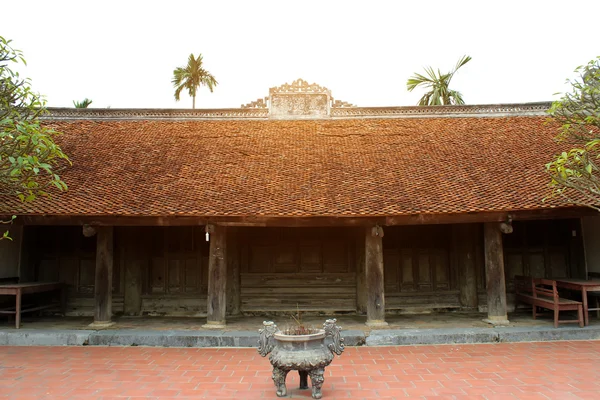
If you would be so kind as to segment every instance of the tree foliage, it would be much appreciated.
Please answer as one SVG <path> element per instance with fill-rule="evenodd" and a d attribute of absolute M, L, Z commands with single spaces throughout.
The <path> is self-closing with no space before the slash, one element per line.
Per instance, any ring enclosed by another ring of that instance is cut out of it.
<path fill-rule="evenodd" d="M 174 70 L 172 82 L 175 88 L 175 97 L 176 101 L 180 101 L 180 94 L 184 89 L 188 91 L 189 96 L 191 96 L 193 100 L 193 108 L 195 108 L 195 102 L 197 91 L 200 86 L 207 86 L 212 93 L 214 88 L 218 83 L 215 78 L 211 73 L 204 69 L 203 64 L 203 58 L 200 53 L 196 59 L 193 54 L 190 54 L 187 65 L 183 67 L 179 67 Z"/>
<path fill-rule="evenodd" d="M 48 195 L 48 188 L 53 187 L 62 191 L 68 188 L 57 172 L 70 161 L 54 140 L 58 132 L 41 124 L 38 118 L 46 112 L 45 102 L 41 96 L 32 91 L 29 79 L 24 79 L 10 66 L 19 64 L 26 65 L 22 52 L 11 47 L 11 41 L 0 36 L 0 195 L 16 196 L 23 201 L 31 201 L 41 195 Z"/>
<path fill-rule="evenodd" d="M 548 112 L 554 121 L 560 123 L 560 131 L 556 139 L 566 143 L 574 148 L 561 154 L 545 166 L 551 177 L 550 186 L 552 190 L 550 197 L 560 197 L 569 203 L 588 206 L 600 210 L 600 67 L 600 56 L 585 65 L 580 66 L 575 70 L 577 78 L 567 81 L 571 86 L 571 92 L 563 94 L 560 100 L 554 102 Z"/>
<path fill-rule="evenodd" d="M 421 106 L 434 105 L 451 105 L 453 104 L 460 105 L 465 103 L 460 92 L 450 89 L 450 83 L 454 75 L 458 70 L 472 59 L 470 56 L 464 55 L 457 63 L 453 70 L 443 74 L 439 69 L 436 71 L 430 66 L 425 68 L 425 75 L 416 73 L 407 80 L 407 90 L 411 91 L 418 87 L 422 87 L 428 90 L 421 98 L 417 104 Z"/>
<path fill-rule="evenodd" d="M 74 99 L 73 103 L 75 108 L 88 108 L 90 104 L 91 105 L 93 101 L 87 98 L 83 99 L 85 100 L 79 101 L 75 101 Z"/>

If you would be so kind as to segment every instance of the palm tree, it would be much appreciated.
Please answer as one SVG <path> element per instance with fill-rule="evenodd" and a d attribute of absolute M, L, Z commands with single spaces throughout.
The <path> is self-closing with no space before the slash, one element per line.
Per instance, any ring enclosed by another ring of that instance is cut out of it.
<path fill-rule="evenodd" d="M 458 62 L 453 70 L 445 74 L 441 74 L 440 70 L 435 71 L 430 67 L 425 67 L 426 76 L 416 73 L 407 81 L 407 90 L 411 91 L 419 86 L 429 89 L 418 102 L 419 106 L 430 105 L 449 105 L 453 104 L 460 105 L 465 103 L 460 92 L 449 89 L 450 82 L 453 76 L 457 71 L 461 67 L 471 60 L 470 56 L 464 55 Z"/>
<path fill-rule="evenodd" d="M 207 86 L 212 93 L 214 88 L 218 83 L 212 74 L 205 70 L 202 65 L 203 59 L 201 53 L 196 59 L 193 54 L 190 54 L 187 65 L 184 67 L 179 67 L 174 70 L 172 82 L 176 89 L 175 94 L 176 101 L 180 101 L 180 94 L 183 89 L 186 89 L 193 100 L 193 109 L 195 107 L 196 90 L 202 85 Z"/>
<path fill-rule="evenodd" d="M 75 108 L 88 108 L 89 104 L 90 106 L 92 102 L 92 100 L 85 98 L 84 100 L 80 102 L 76 101 L 73 101 Z"/>

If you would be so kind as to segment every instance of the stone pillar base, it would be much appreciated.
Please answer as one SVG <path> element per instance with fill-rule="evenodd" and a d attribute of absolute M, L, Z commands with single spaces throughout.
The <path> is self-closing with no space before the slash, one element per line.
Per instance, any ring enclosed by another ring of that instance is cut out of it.
<path fill-rule="evenodd" d="M 88 325 L 88 327 L 95 329 L 105 329 L 110 327 L 116 324 L 115 322 L 111 321 L 94 321 L 94 322 Z"/>
<path fill-rule="evenodd" d="M 374 328 L 384 328 L 388 327 L 388 323 L 386 321 L 382 320 L 369 320 L 365 323 L 367 327 Z"/>
<path fill-rule="evenodd" d="M 226 321 L 207 321 L 207 323 L 203 325 L 202 324 L 202 328 L 207 329 L 224 329 L 226 326 Z"/>
<path fill-rule="evenodd" d="M 504 326 L 509 324 L 509 320 L 508 320 L 507 316 L 488 316 L 488 318 L 484 319 L 482 321 L 495 326 Z"/>

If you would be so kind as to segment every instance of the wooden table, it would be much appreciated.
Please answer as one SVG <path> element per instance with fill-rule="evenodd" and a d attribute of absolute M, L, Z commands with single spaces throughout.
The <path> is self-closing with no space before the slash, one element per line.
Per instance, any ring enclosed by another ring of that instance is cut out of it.
<path fill-rule="evenodd" d="M 21 313 L 26 312 L 40 310 L 54 307 L 58 304 L 52 303 L 38 305 L 22 309 L 22 295 L 29 294 L 56 291 L 60 291 L 60 300 L 61 312 L 65 313 L 66 299 L 66 293 L 64 284 L 60 282 L 24 282 L 26 283 L 4 284 L 0 284 L 0 295 L 15 295 L 15 310 L 0 310 L 0 314 L 15 314 L 15 323 L 16 329 L 20 329 Z"/>
<path fill-rule="evenodd" d="M 584 318 L 585 326 L 589 325 L 588 305 L 587 296 L 587 292 L 594 291 L 600 291 L 600 280 L 571 279 L 564 279 L 560 278 L 555 280 L 558 287 L 560 287 L 571 290 L 580 291 L 582 296 Z"/>

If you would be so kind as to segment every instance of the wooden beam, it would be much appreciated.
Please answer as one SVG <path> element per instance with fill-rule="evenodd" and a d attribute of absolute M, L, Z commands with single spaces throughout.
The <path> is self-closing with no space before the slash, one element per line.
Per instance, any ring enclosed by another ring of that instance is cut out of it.
<path fill-rule="evenodd" d="M 226 254 L 227 254 L 226 241 L 226 227 L 215 225 L 210 225 L 206 227 L 210 235 L 209 265 L 208 278 L 207 317 L 207 323 L 202 327 L 209 328 L 221 329 L 225 327 L 226 303 L 227 263 Z"/>
<path fill-rule="evenodd" d="M 376 225 L 384 225 L 388 226 L 403 225 L 471 223 L 496 222 L 506 221 L 510 214 L 512 221 L 561 218 L 576 218 L 588 215 L 596 215 L 597 211 L 582 207 L 563 207 L 556 208 L 522 211 L 480 212 L 441 214 L 417 214 L 381 217 L 326 217 L 318 216 L 310 217 L 260 216 L 214 217 L 192 216 L 80 216 L 25 215 L 19 217 L 15 220 L 15 224 L 32 225 L 76 225 L 109 226 L 197 226 L 209 224 L 218 224 L 224 226 L 270 227 L 312 227 L 335 226 L 351 226 L 364 227 Z"/>
<path fill-rule="evenodd" d="M 488 307 L 488 316 L 485 321 L 495 325 L 502 325 L 508 323 L 507 313 L 506 290 L 503 251 L 502 238 L 502 234 L 498 223 L 494 222 L 484 223 L 484 248 L 486 272 L 487 299 Z"/>
<path fill-rule="evenodd" d="M 365 264 L 367 295 L 367 325 L 372 327 L 381 326 L 386 326 L 385 317 L 384 268 L 383 261 L 383 247 L 382 243 L 383 233 L 383 229 L 379 226 L 374 226 L 365 229 Z"/>
<path fill-rule="evenodd" d="M 460 302 L 463 307 L 474 308 L 478 308 L 477 281 L 476 248 L 477 242 L 481 240 L 481 224 L 457 224 L 452 226 L 452 235 L 453 249 L 456 259 L 456 264 L 458 271 L 458 281 L 460 292 Z"/>
<path fill-rule="evenodd" d="M 113 242 L 114 228 L 104 226 L 97 229 L 96 264 L 95 273 L 95 287 L 94 322 L 90 325 L 93 327 L 104 327 L 112 325 L 112 289 L 113 267 Z"/>

